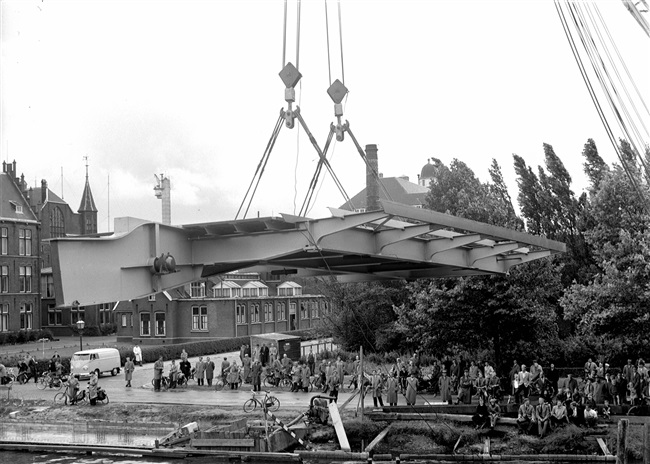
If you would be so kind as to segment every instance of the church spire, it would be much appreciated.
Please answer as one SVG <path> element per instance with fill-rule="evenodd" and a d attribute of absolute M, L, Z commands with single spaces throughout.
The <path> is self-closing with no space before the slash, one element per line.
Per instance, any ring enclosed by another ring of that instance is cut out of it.
<path fill-rule="evenodd" d="M 92 234 L 97 233 L 97 210 L 89 183 L 88 166 L 88 156 L 83 156 L 86 163 L 86 180 L 80 206 L 77 212 L 81 214 L 81 234 Z"/>

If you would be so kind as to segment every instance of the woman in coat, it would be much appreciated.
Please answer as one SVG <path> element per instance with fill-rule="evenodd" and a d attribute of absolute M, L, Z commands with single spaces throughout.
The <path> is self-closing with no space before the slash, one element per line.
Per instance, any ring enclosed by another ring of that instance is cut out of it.
<path fill-rule="evenodd" d="M 239 381 L 240 379 L 239 368 L 237 364 L 233 362 L 233 363 L 230 367 L 230 371 L 227 377 L 227 380 L 230 385 L 231 390 L 234 390 L 238 388 Z"/>
<path fill-rule="evenodd" d="M 309 366 L 305 364 L 305 365 L 302 366 L 302 384 L 301 386 L 304 392 L 308 392 L 309 390 L 310 383 L 311 371 Z"/>
<path fill-rule="evenodd" d="M 242 360 L 243 372 L 243 383 L 247 383 L 251 380 L 249 379 L 251 372 L 251 366 L 252 364 L 251 359 L 248 355 L 244 355 L 243 362 Z"/>
<path fill-rule="evenodd" d="M 126 382 L 126 387 L 131 387 L 132 374 L 134 370 L 134 364 L 129 355 L 128 357 L 127 355 L 126 360 L 124 367 L 125 377 Z"/>
<path fill-rule="evenodd" d="M 408 405 L 415 405 L 416 401 L 417 391 L 417 384 L 418 382 L 413 373 L 406 379 L 406 400 Z"/>
<path fill-rule="evenodd" d="M 397 373 L 392 373 L 388 378 L 386 382 L 386 389 L 387 401 L 390 406 L 396 406 L 398 401 L 399 382 L 397 377 Z"/>
<path fill-rule="evenodd" d="M 92 405 L 96 405 L 97 397 L 98 382 L 98 378 L 96 372 L 92 371 L 90 375 L 89 384 L 89 394 L 90 404 Z"/>

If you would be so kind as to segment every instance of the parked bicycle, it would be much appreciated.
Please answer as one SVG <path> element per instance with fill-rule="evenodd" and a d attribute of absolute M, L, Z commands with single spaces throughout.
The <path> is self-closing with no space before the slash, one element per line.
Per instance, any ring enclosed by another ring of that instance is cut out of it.
<path fill-rule="evenodd" d="M 58 392 L 55 396 L 53 401 L 57 404 L 73 404 L 86 403 L 89 401 L 85 389 L 78 389 L 73 399 L 70 399 L 67 393 L 69 386 L 69 381 L 64 381 L 65 390 L 62 392 Z"/>
<path fill-rule="evenodd" d="M 26 383 L 33 378 L 33 375 L 27 364 L 23 362 L 22 361 L 19 365 L 18 369 L 18 373 L 16 376 L 16 381 L 21 385 Z"/>
<path fill-rule="evenodd" d="M 262 401 L 258 399 L 255 391 L 251 391 L 253 396 L 245 402 L 243 406 L 244 412 L 249 413 L 255 410 L 258 406 L 265 411 L 277 411 L 280 406 L 280 400 L 270 394 L 270 391 L 265 391 L 265 395 Z"/>

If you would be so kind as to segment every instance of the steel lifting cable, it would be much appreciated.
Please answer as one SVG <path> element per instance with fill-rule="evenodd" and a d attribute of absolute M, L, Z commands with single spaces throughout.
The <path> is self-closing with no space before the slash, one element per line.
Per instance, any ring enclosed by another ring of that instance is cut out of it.
<path fill-rule="evenodd" d="M 250 196 L 249 201 L 243 216 L 245 218 L 249 209 L 267 163 L 276 140 L 281 129 L 282 128 L 284 119 L 281 113 L 276 123 L 271 136 L 264 152 L 259 162 L 256 170 L 235 217 L 237 219 L 250 193 L 254 183 L 255 183 L 255 188 Z"/>
<path fill-rule="evenodd" d="M 605 116 L 602 108 L 578 51 L 576 43 L 570 30 L 569 24 L 559 0 L 555 0 L 554 4 L 566 36 L 584 82 L 594 105 L 612 145 L 628 176 L 631 177 L 628 167 L 621 154 L 612 130 Z"/>
<path fill-rule="evenodd" d="M 281 70 L 286 64 L 286 50 L 287 16 L 287 12 L 288 6 L 287 4 L 288 0 L 284 0 L 284 13 L 283 34 L 283 48 L 282 61 Z"/>
<path fill-rule="evenodd" d="M 327 51 L 328 67 L 329 85 L 331 86 L 332 82 L 331 73 L 331 66 L 330 47 L 329 30 L 328 13 L 327 4 L 327 0 L 324 0 L 325 13 L 326 35 Z"/>
<path fill-rule="evenodd" d="M 581 40 L 586 51 L 598 80 L 610 106 L 616 117 L 619 128 L 623 131 L 646 173 L 646 177 L 650 182 L 650 172 L 646 163 L 638 148 L 634 138 L 632 137 L 622 116 L 620 111 L 613 98 L 603 76 L 603 73 L 607 78 L 613 91 L 622 107 L 624 114 L 630 119 L 629 115 L 619 95 L 605 66 L 584 18 L 581 11 L 577 10 L 577 6 L 573 5 L 571 11 L 575 26 L 579 33 Z M 641 137 L 632 120 L 631 123 L 637 136 Z M 602 73 L 597 65 L 598 61 L 603 69 Z M 592 45 L 591 49 L 589 46 L 590 41 Z"/>
<path fill-rule="evenodd" d="M 340 0 L 338 2 L 338 11 L 339 29 L 340 49 L 341 63 L 342 83 L 345 85 L 344 69 L 343 50 L 342 24 L 341 13 L 341 5 Z"/>
<path fill-rule="evenodd" d="M 322 170 L 323 163 L 323 158 L 319 157 L 319 159 L 313 176 L 312 177 L 308 190 L 300 210 L 299 216 L 307 216 L 311 202 Z M 331 129 L 323 151 L 323 157 L 326 157 L 331 141 L 333 137 L 334 131 Z"/>

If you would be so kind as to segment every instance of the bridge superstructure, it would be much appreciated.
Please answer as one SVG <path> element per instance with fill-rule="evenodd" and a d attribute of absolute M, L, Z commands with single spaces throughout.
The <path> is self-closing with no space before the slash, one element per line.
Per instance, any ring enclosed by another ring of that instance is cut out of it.
<path fill-rule="evenodd" d="M 69 237 L 52 240 L 52 252 L 57 300 L 57 305 L 92 304 L 142 297 L 207 277 L 237 270 L 255 271 L 304 277 L 332 276 L 341 282 L 461 276 L 488 274 L 507 274 L 513 266 L 566 251 L 566 244 L 522 232 L 388 201 L 381 201 L 381 208 L 376 211 L 357 213 L 330 208 L 331 218 L 314 219 L 286 214 L 278 216 L 171 226 L 155 223 L 145 223 L 126 233 L 107 237 Z"/>

